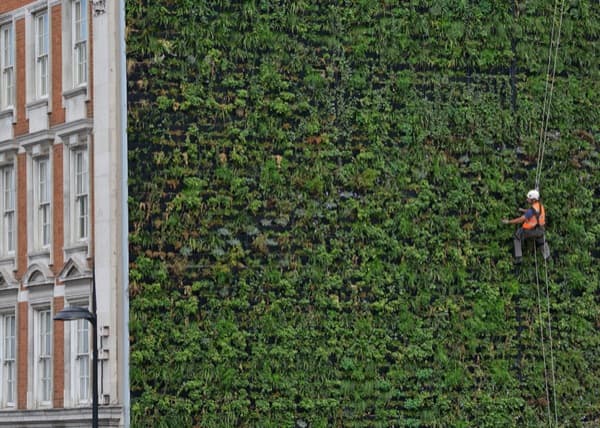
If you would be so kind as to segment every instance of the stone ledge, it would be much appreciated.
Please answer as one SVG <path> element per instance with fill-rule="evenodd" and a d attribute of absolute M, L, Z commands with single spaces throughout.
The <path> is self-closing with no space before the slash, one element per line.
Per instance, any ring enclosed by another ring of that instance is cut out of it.
<path fill-rule="evenodd" d="M 69 408 L 67 409 L 46 409 L 24 410 L 0 410 L 0 427 L 25 428 L 68 428 L 91 427 L 91 408 Z M 99 406 L 99 427 L 123 427 L 122 416 L 122 407 L 118 406 Z"/>

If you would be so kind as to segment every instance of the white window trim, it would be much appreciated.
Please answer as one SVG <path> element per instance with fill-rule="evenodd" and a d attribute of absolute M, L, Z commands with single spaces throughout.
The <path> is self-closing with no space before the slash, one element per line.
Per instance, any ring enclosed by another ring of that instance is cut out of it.
<path fill-rule="evenodd" d="M 13 23 L 10 21 L 5 23 L 0 24 L 0 110 L 13 109 L 15 101 L 15 36 Z"/>
<path fill-rule="evenodd" d="M 71 192 L 70 202 L 72 219 L 71 241 L 73 244 L 87 242 L 90 234 L 90 185 L 89 162 L 89 152 L 87 142 L 87 137 L 84 138 L 85 143 L 74 146 L 70 149 L 71 167 L 71 180 L 72 186 L 70 186 Z M 82 154 L 83 158 L 82 171 L 78 171 L 77 166 L 77 154 Z M 81 207 L 80 202 L 82 198 L 84 202 L 85 215 L 83 219 L 83 232 L 81 229 L 82 213 L 80 210 Z"/>
<path fill-rule="evenodd" d="M 0 257 L 14 257 L 16 249 L 17 218 L 16 213 L 16 163 L 12 162 L 0 166 L 0 229 Z M 6 172 L 10 173 L 10 181 L 8 184 Z"/>
<path fill-rule="evenodd" d="M 0 404 L 0 408 L 7 409 L 16 408 L 17 400 L 17 367 L 17 321 L 15 311 L 0 313 Z M 12 350 L 9 356 L 7 328 L 10 319 L 13 327 L 11 344 Z M 10 375 L 10 370 L 12 373 L 12 385 L 8 385 L 8 379 Z M 8 390 L 12 387 L 12 391 Z"/>
<path fill-rule="evenodd" d="M 72 63 L 72 87 L 75 88 L 87 85 L 88 78 L 89 56 L 88 51 L 89 31 L 88 27 L 89 23 L 88 18 L 89 15 L 88 0 L 71 0 L 71 47 L 72 55 L 71 59 Z M 81 19 L 77 21 L 77 11 L 78 5 L 81 9 Z M 78 39 L 78 34 L 82 34 L 82 38 Z M 83 68 L 81 71 L 80 66 Z M 80 30 L 79 26 L 82 26 Z"/>
<path fill-rule="evenodd" d="M 63 193 L 62 198 L 64 209 L 63 221 L 65 258 L 68 259 L 76 254 L 84 258 L 90 256 L 90 245 L 92 238 L 91 232 L 92 228 L 92 209 L 93 205 L 92 194 L 92 188 L 93 178 L 91 174 L 91 162 L 92 152 L 91 133 L 92 129 L 91 122 L 84 120 L 74 124 L 63 133 L 58 135 L 63 144 L 63 154 L 62 158 L 63 172 Z M 73 153 L 78 150 L 87 150 L 88 172 L 88 178 L 87 182 L 88 194 L 88 213 L 87 238 L 83 239 L 77 239 L 76 220 L 75 191 L 76 193 L 74 166 L 74 157 Z"/>
<path fill-rule="evenodd" d="M 51 306 L 47 305 L 34 308 L 33 346 L 34 350 L 33 355 L 33 394 L 36 407 L 43 407 L 47 408 L 52 406 L 53 394 L 53 330 L 52 311 Z M 42 321 L 49 321 L 49 341 L 42 344 L 42 338 L 41 334 L 45 326 L 42 326 Z M 41 373 L 42 367 L 42 359 L 48 362 L 48 384 L 44 385 L 43 373 Z M 46 387 L 46 392 L 42 389 Z M 41 349 L 46 347 L 50 349 Z"/>
<path fill-rule="evenodd" d="M 85 407 L 90 406 L 92 399 L 92 374 L 91 370 L 92 366 L 92 355 L 91 351 L 92 343 L 92 339 L 91 335 L 92 329 L 88 320 L 78 320 L 71 323 L 70 345 L 70 354 L 69 365 L 71 401 L 74 407 L 80 406 Z M 86 392 L 82 398 L 80 360 L 82 358 L 87 358 L 87 386 L 84 385 Z M 79 328 L 84 326 L 87 331 L 87 354 L 78 352 L 80 343 L 79 340 Z M 71 301 L 68 305 L 88 308 L 88 303 L 80 301 Z"/>
<path fill-rule="evenodd" d="M 52 159 L 49 153 L 40 153 L 32 157 L 32 184 L 33 196 L 32 213 L 33 225 L 32 223 L 33 247 L 34 251 L 49 251 L 52 243 L 52 216 L 53 204 Z M 40 174 L 40 162 L 47 161 L 47 171 L 48 201 L 44 203 L 48 210 L 47 225 L 48 223 L 48 242 L 44 242 L 44 226 L 41 214 L 42 210 Z"/>
<path fill-rule="evenodd" d="M 50 91 L 50 74 L 51 70 L 50 63 L 50 15 L 48 10 L 45 9 L 34 13 L 32 22 L 33 24 L 33 46 L 34 78 L 34 92 L 36 100 L 43 99 L 47 99 Z M 40 18 L 44 18 L 44 34 L 40 35 L 39 30 L 39 22 Z M 40 43 L 40 36 L 42 36 L 42 43 Z"/>

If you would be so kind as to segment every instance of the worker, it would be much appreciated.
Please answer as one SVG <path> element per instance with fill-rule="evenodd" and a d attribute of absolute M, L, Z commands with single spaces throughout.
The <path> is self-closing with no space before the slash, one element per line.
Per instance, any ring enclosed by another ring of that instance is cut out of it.
<path fill-rule="evenodd" d="M 519 217 L 510 220 L 506 219 L 502 219 L 503 224 L 523 224 L 516 231 L 514 235 L 514 258 L 515 264 L 520 264 L 522 261 L 522 243 L 524 239 L 535 239 L 536 245 L 542 248 L 542 253 L 545 261 L 550 257 L 550 250 L 545 238 L 545 208 L 540 202 L 540 195 L 538 190 L 534 189 L 527 192 L 527 201 L 530 206 L 528 209 L 519 209 L 524 214 Z"/>

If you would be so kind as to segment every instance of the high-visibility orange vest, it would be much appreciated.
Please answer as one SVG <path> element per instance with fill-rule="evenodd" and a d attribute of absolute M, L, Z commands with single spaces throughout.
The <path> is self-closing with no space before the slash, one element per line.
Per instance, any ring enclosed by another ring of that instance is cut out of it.
<path fill-rule="evenodd" d="M 532 208 L 534 209 L 535 213 L 532 217 L 528 219 L 524 222 L 522 228 L 528 230 L 533 229 L 539 225 L 541 227 L 545 226 L 545 210 L 542 204 L 540 204 L 538 200 L 532 204 Z"/>

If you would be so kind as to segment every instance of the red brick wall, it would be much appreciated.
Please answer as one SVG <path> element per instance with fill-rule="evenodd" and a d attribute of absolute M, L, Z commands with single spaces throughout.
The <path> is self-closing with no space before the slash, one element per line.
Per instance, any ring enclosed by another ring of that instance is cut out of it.
<path fill-rule="evenodd" d="M 54 321 L 53 350 L 53 408 L 62 408 L 64 405 L 64 344 L 65 326 L 66 322 L 60 321 Z M 54 297 L 54 314 L 56 314 L 64 308 L 64 297 Z"/>
<path fill-rule="evenodd" d="M 61 5 L 55 5 L 51 11 L 51 57 L 52 82 L 51 107 L 52 111 L 49 118 L 50 126 L 54 126 L 65 122 L 65 110 L 62 106 L 62 94 L 63 90 L 62 85 L 62 16 Z"/>
<path fill-rule="evenodd" d="M 1 0 L 0 3 L 0 14 L 1 14 L 14 10 L 18 8 L 34 2 L 36 0 Z"/>
<path fill-rule="evenodd" d="M 17 405 L 18 409 L 27 409 L 27 395 L 28 373 L 28 302 L 18 302 L 18 342 L 17 347 L 18 351 L 17 368 Z"/>
<path fill-rule="evenodd" d="M 26 164 L 27 157 L 26 153 L 21 153 L 17 155 L 17 211 L 18 214 L 17 219 L 17 279 L 21 279 L 27 269 L 28 260 L 27 257 L 27 199 L 27 175 Z"/>
<path fill-rule="evenodd" d="M 59 274 L 63 267 L 64 259 L 63 251 L 64 241 L 64 201 L 63 194 L 64 190 L 63 171 L 63 144 L 58 144 L 53 146 L 53 197 L 52 201 L 53 207 L 53 211 L 52 254 L 53 264 L 52 269 L 55 275 Z"/>
<path fill-rule="evenodd" d="M 16 108 L 17 122 L 14 126 L 14 132 L 15 136 L 23 135 L 28 133 L 29 129 L 28 119 L 26 119 L 25 107 L 26 99 L 26 91 L 25 52 L 25 19 L 19 19 L 15 24 L 16 63 Z M 0 4 L 4 4 L 4 0 Z"/>

